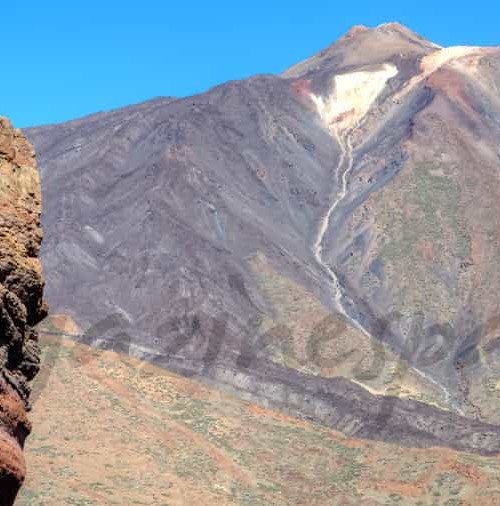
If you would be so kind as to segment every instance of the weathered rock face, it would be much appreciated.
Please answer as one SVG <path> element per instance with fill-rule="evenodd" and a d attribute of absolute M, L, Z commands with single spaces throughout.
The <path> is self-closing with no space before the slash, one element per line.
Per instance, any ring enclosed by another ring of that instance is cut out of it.
<path fill-rule="evenodd" d="M 29 382 L 39 370 L 39 357 L 38 336 L 33 326 L 41 320 L 47 312 L 42 298 L 43 292 L 43 277 L 38 255 L 42 237 L 40 222 L 41 199 L 39 178 L 33 149 L 24 136 L 5 119 L 0 118 L 0 506 L 11 505 L 25 476 L 25 465 L 22 450 L 25 438 L 32 428 L 25 412 L 29 407 Z"/>

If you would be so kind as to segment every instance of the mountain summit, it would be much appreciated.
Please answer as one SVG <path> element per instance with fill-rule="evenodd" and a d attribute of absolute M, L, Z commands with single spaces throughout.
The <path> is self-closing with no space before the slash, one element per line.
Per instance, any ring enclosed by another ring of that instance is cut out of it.
<path fill-rule="evenodd" d="M 348 67 L 381 63 L 411 57 L 417 58 L 435 51 L 440 47 L 432 43 L 398 23 L 386 23 L 373 28 L 368 28 L 364 26 L 353 26 L 343 37 L 333 44 L 310 58 L 293 66 L 282 74 L 286 77 L 303 77 L 314 71 L 337 70 Z"/>
<path fill-rule="evenodd" d="M 55 312 L 70 315 L 83 331 L 75 337 L 97 346 L 116 347 L 185 374 L 193 374 L 218 386 L 310 418 L 350 434 L 416 446 L 447 446 L 483 453 L 500 451 L 500 403 L 491 400 L 499 379 L 500 352 L 496 328 L 500 280 L 499 178 L 500 94 L 500 50 L 496 48 L 441 48 L 392 22 L 373 29 L 357 26 L 335 44 L 278 76 L 262 76 L 222 85 L 200 95 L 178 100 L 158 100 L 64 124 L 30 129 L 26 133 L 39 152 L 45 198 L 45 244 L 42 252 L 47 272 L 47 294 Z"/>

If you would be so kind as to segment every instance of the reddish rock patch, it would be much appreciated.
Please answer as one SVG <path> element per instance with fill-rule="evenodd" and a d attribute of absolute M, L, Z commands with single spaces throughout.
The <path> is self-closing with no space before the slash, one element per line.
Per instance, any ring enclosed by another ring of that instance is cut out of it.
<path fill-rule="evenodd" d="M 11 506 L 24 479 L 26 471 L 23 452 L 24 441 L 32 428 L 26 414 L 29 404 L 30 382 L 39 370 L 39 355 L 38 336 L 33 327 L 47 312 L 42 298 L 43 288 L 42 270 L 38 257 L 42 235 L 40 225 L 40 207 L 41 203 L 39 179 L 33 150 L 19 130 L 14 129 L 8 121 L 0 118 L 0 506 Z"/>

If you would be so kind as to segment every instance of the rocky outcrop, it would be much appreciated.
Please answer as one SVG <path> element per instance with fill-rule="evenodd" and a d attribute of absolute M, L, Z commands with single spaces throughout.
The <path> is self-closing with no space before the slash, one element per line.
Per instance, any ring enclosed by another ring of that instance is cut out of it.
<path fill-rule="evenodd" d="M 177 100 L 161 99 L 60 124 L 27 130 L 38 153 L 46 201 L 43 220 L 47 235 L 42 254 L 47 271 L 47 296 L 54 312 L 71 317 L 82 331 L 81 342 L 128 352 L 169 368 L 178 368 L 300 413 L 349 433 L 422 446 L 436 444 L 484 452 L 498 452 L 498 430 L 475 424 L 480 421 L 500 425 L 500 349 L 497 345 L 500 274 L 500 181 L 498 143 L 500 131 L 500 48 L 441 48 L 393 22 L 370 29 L 356 28 L 336 43 L 278 76 L 264 75 L 224 84 L 196 96 Z M 262 362 L 244 372 L 232 359 L 246 354 L 247 348 L 261 350 Z M 400 404 L 381 394 L 412 398 L 456 413 L 448 430 L 443 421 L 449 412 L 428 409 L 421 403 Z M 353 384 L 329 380 L 339 375 Z M 360 383 L 370 394 L 357 392 Z M 427 416 L 425 424 L 413 412 Z M 216 359 L 223 365 L 214 373 Z"/>
<path fill-rule="evenodd" d="M 41 196 L 39 178 L 33 149 L 19 130 L 14 129 L 8 120 L 0 118 L 0 506 L 12 505 L 25 475 L 25 464 L 22 450 L 25 438 L 32 429 L 26 413 L 29 408 L 29 383 L 39 370 L 39 354 L 38 337 L 34 327 L 46 314 L 46 307 L 42 298 L 44 285 L 41 265 L 38 257 L 42 236 L 40 221 Z"/>

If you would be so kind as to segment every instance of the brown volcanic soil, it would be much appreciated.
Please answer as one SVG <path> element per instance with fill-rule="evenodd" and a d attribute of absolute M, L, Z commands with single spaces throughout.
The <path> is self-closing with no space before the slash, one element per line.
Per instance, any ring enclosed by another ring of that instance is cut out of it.
<path fill-rule="evenodd" d="M 18 501 L 19 506 L 37 506 L 58 504 L 98 506 L 127 504 L 158 505 L 220 504 L 227 505 L 358 505 L 406 504 L 411 505 L 500 505 L 499 462 L 497 457 L 484 457 L 440 449 L 419 450 L 348 438 L 335 431 L 246 402 L 193 381 L 110 351 L 97 351 L 71 341 L 43 334 L 42 343 L 45 350 L 39 391 L 35 388 L 34 419 L 37 429 L 27 444 L 28 479 Z"/>

